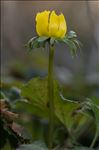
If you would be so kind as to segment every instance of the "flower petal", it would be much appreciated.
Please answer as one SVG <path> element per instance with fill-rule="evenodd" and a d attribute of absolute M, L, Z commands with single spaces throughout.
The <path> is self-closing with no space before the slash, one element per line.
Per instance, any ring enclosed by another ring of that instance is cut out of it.
<path fill-rule="evenodd" d="M 50 11 L 44 11 L 40 13 L 37 13 L 36 18 L 36 30 L 39 36 L 49 36 L 48 25 L 48 23 Z"/>
<path fill-rule="evenodd" d="M 56 37 L 56 33 L 58 32 L 59 24 L 58 16 L 56 15 L 55 11 L 52 11 L 51 15 L 50 13 L 49 24 L 49 36 L 52 37 Z"/>
<path fill-rule="evenodd" d="M 59 22 L 59 29 L 57 33 L 57 37 L 62 38 L 64 37 L 67 31 L 67 27 L 65 19 L 63 14 L 61 14 L 58 16 Z"/>

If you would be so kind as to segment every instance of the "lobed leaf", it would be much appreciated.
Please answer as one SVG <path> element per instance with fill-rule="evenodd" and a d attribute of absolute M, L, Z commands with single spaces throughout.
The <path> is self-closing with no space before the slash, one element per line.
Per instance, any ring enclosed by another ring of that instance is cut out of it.
<path fill-rule="evenodd" d="M 28 111 L 33 114 L 41 117 L 45 117 L 48 118 L 49 112 L 48 102 L 47 79 L 35 78 L 37 79 L 34 79 L 30 80 L 27 84 L 22 87 L 22 91 L 21 95 L 24 97 L 28 100 L 28 103 L 24 102 L 18 103 L 17 108 L 19 107 L 22 108 L 26 109 Z M 72 114 L 79 106 L 79 104 L 75 104 L 70 102 L 65 101 L 65 102 L 62 100 L 59 94 L 59 86 L 57 82 L 55 80 L 54 82 L 54 98 L 55 108 L 54 113 L 55 111 L 55 117 L 59 119 L 66 127 L 71 128 L 72 124 L 73 125 L 75 118 Z"/>

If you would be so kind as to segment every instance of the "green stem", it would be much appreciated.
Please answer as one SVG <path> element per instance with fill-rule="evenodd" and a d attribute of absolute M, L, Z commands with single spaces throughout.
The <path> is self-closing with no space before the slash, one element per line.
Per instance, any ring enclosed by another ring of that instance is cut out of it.
<path fill-rule="evenodd" d="M 48 93 L 49 107 L 49 150 L 52 150 L 53 142 L 53 137 L 54 123 L 54 91 L 53 76 L 53 67 L 54 53 L 54 46 L 51 46 L 49 43 L 49 58 L 48 73 Z"/>
<path fill-rule="evenodd" d="M 99 126 L 96 130 L 95 136 L 94 137 L 90 146 L 90 148 L 93 148 L 97 139 L 99 135 Z"/>

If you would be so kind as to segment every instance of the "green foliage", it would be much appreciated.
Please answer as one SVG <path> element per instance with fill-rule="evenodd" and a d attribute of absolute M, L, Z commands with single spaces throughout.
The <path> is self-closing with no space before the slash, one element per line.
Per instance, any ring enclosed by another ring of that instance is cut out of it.
<path fill-rule="evenodd" d="M 95 120 L 96 128 L 96 132 L 90 147 L 92 148 L 95 144 L 96 141 L 99 136 L 99 99 L 95 98 L 93 99 L 94 100 L 88 99 L 86 103 L 88 107 L 89 110 L 90 108 L 94 115 L 95 116 L 93 116 Z"/>
<path fill-rule="evenodd" d="M 85 101 L 78 102 L 74 103 L 74 101 L 68 101 L 68 99 L 64 101 L 60 95 L 60 91 L 59 93 L 60 88 L 58 83 L 54 79 L 54 96 L 55 108 L 54 113 L 55 111 L 55 125 L 56 129 L 54 132 L 55 143 L 60 145 L 64 143 L 66 131 L 68 130 L 69 134 L 69 138 L 70 138 L 74 141 L 80 138 L 84 134 L 85 134 L 86 129 L 85 131 L 85 126 L 88 131 L 90 129 L 86 126 L 91 126 L 91 125 L 96 123 L 96 124 L 98 128 L 99 122 L 99 99 L 94 97 L 91 99 L 85 99 Z M 27 83 L 20 87 L 20 89 L 14 87 L 8 86 L 7 87 L 6 91 L 2 90 L 1 94 L 1 98 L 6 99 L 8 104 L 11 100 L 10 106 L 10 110 L 12 107 L 13 109 L 17 108 L 16 111 L 20 111 L 22 112 L 29 113 L 37 117 L 46 118 L 48 121 L 49 109 L 49 105 L 47 95 L 47 77 L 46 79 L 40 78 L 34 78 Z M 11 140 L 11 143 L 13 143 L 17 141 L 17 140 L 20 141 L 20 138 L 18 134 L 17 137 L 19 138 L 14 140 L 13 136 L 15 135 L 16 137 L 16 133 L 11 129 L 6 129 L 7 136 L 5 136 L 5 127 L 4 129 L 2 125 L 2 134 L 4 141 L 3 139 L 4 144 L 2 142 L 2 146 L 6 143 L 9 138 L 9 132 L 14 141 L 12 142 Z M 23 145 L 28 149 L 32 146 L 36 147 L 35 146 L 36 142 L 31 145 Z M 98 135 L 95 139 L 95 141 L 98 140 Z M 62 125 L 65 128 L 61 130 Z M 62 142 L 60 139 L 61 136 L 63 140 Z M 79 150 L 84 148 L 82 148 L 78 147 Z M 47 130 L 44 132 L 48 132 L 48 128 Z M 62 137 L 63 133 L 65 133 L 63 137 Z M 39 147 L 37 143 L 37 149 Z M 66 150 L 69 150 L 68 146 Z M 27 138 L 23 136 L 22 138 Z M 20 143 L 19 145 L 23 143 L 18 142 Z M 24 146 L 20 147 L 22 149 L 23 147 Z M 58 149 L 61 150 L 61 147 Z M 5 124 L 5 123 L 6 122 L 2 123 Z M 39 126 L 41 126 L 40 123 Z M 75 147 L 74 144 L 73 147 Z M 90 121 L 91 118 L 91 123 Z M 36 133 L 35 129 L 34 130 Z M 25 130 L 24 133 L 26 132 Z M 75 150 L 77 149 L 72 149 Z M 88 124 L 89 121 L 89 125 Z M 85 146 L 84 149 L 85 150 Z"/>
<path fill-rule="evenodd" d="M 35 37 L 31 38 L 25 46 L 30 50 L 32 50 L 36 48 L 45 47 L 46 41 L 50 38 L 46 37 Z"/>
<path fill-rule="evenodd" d="M 74 31 L 70 31 L 61 41 L 65 43 L 66 45 L 67 43 L 67 45 L 70 50 L 72 56 L 75 56 L 77 54 L 77 50 L 81 48 L 81 43 L 77 38 L 77 36 L 75 32 Z"/>
<path fill-rule="evenodd" d="M 44 143 L 39 142 L 35 142 L 32 144 L 22 145 L 17 149 L 15 150 L 48 150 L 48 149 L 44 144 Z M 93 149 L 85 147 L 76 147 L 73 149 L 70 150 L 93 150 Z M 65 149 L 67 148 L 63 149 L 56 148 L 54 149 L 53 147 L 53 150 L 68 150 L 70 149 Z"/>
<path fill-rule="evenodd" d="M 48 150 L 48 149 L 45 145 L 45 144 L 39 141 L 35 142 L 32 144 L 22 145 L 16 150 Z"/>
<path fill-rule="evenodd" d="M 99 99 L 97 98 L 89 99 L 88 97 L 85 102 L 83 104 L 83 109 L 86 113 L 88 110 L 88 114 L 89 114 L 93 117 L 94 121 L 95 119 L 96 127 L 99 128 Z M 92 112 L 92 113 L 91 114 L 91 112 Z M 98 130 L 98 132 L 99 132 L 99 131 Z"/>
<path fill-rule="evenodd" d="M 17 102 L 17 107 L 24 108 L 31 113 L 35 115 L 41 116 L 47 118 L 48 118 L 49 111 L 48 106 L 48 99 L 47 92 L 48 94 L 47 87 L 47 79 L 35 78 L 37 79 L 33 79 L 27 83 L 27 84 L 23 86 L 21 90 L 22 90 L 22 96 L 28 100 L 29 101 L 22 101 L 18 103 Z M 54 83 L 54 96 L 55 110 L 55 115 L 56 119 L 59 118 L 57 119 L 63 123 L 65 127 L 71 128 L 75 119 L 72 114 L 79 106 L 79 104 L 75 104 L 70 102 L 66 102 L 62 101 L 62 100 L 59 94 L 59 87 L 57 82 L 55 80 Z"/>
<path fill-rule="evenodd" d="M 66 147 L 63 149 L 67 150 L 71 149 L 67 146 L 69 145 L 64 145 L 65 142 L 70 143 L 74 149 L 73 150 L 77 149 L 80 150 L 84 149 L 84 150 L 89 148 L 86 147 L 77 147 L 76 149 L 75 145 L 79 146 L 79 143 L 83 145 L 84 146 L 88 146 L 92 143 L 91 147 L 94 147 L 98 141 L 99 133 L 99 98 L 91 97 L 90 99 L 86 98 L 82 101 L 77 101 L 73 100 L 74 96 L 73 93 L 69 90 L 73 88 L 71 87 L 68 88 L 66 85 L 64 92 L 65 97 L 68 97 L 72 99 L 72 100 L 68 100 L 67 98 L 63 99 L 60 95 L 60 88 L 58 82 L 54 80 L 54 91 L 55 111 L 54 109 L 55 117 L 55 121 L 54 140 L 55 150 L 64 150 L 60 147 Z M 31 80 L 28 83 L 23 85 L 22 83 L 18 84 L 15 84 L 18 82 L 14 82 L 10 84 L 8 83 L 2 83 L 3 87 L 1 91 L 1 99 L 5 99 L 10 108 L 7 110 L 18 112 L 25 114 L 26 113 L 31 115 L 38 119 L 38 124 L 37 126 L 36 121 L 31 119 L 31 121 L 29 119 L 28 126 L 28 130 L 30 130 L 29 128 L 30 122 L 31 122 L 31 126 L 33 126 L 33 131 L 32 129 L 30 133 L 34 136 L 33 140 L 43 140 L 47 144 L 48 123 L 49 107 L 48 99 L 47 92 L 48 94 L 47 87 L 47 77 L 46 79 L 40 78 L 35 78 Z M 23 146 L 21 148 L 22 141 L 20 140 L 24 139 L 28 139 L 30 137 L 28 136 L 24 136 L 20 137 L 15 131 L 13 134 L 13 130 L 7 126 L 6 135 L 5 132 L 5 127 L 4 129 L 5 124 L 8 124 L 7 119 L 3 124 L 1 129 L 2 131 L 2 139 L 4 139 L 1 143 L 3 148 L 6 143 L 9 143 L 8 140 L 9 139 L 13 145 L 18 142 L 18 147 L 19 145 L 21 149 Z M 30 147 L 33 146 L 39 149 L 38 143 L 37 146 L 34 142 L 30 145 L 25 144 L 24 146 L 29 150 Z M 88 141 L 88 145 L 84 144 L 82 144 L 81 140 L 86 142 L 86 138 L 82 137 L 86 135 Z M 65 95 L 65 91 L 69 92 L 70 93 L 66 95 L 71 95 L 71 97 Z M 21 118 L 21 123 L 25 126 L 26 126 L 22 119 Z M 80 89 L 79 88 L 79 93 L 75 92 L 74 92 L 76 95 L 80 93 Z M 17 136 L 17 139 L 16 139 L 12 136 Z M 35 125 L 33 125 L 33 121 L 35 122 Z M 11 137 L 10 139 L 9 137 L 9 133 Z M 45 120 L 46 123 L 44 123 L 44 118 Z M 96 134 L 95 135 L 95 131 L 96 129 Z M 27 148 L 27 146 L 31 146 L 29 147 Z M 93 140 L 94 135 L 95 137 Z M 5 120 L 4 117 L 3 120 Z M 23 132 L 26 133 L 26 131 Z M 88 149 L 91 150 L 91 148 Z M 6 150 L 6 145 L 5 148 Z M 41 148 L 44 146 L 40 147 Z M 96 128 L 95 127 L 96 124 Z"/>
<path fill-rule="evenodd" d="M 82 130 L 83 126 L 85 126 L 85 122 L 86 122 L 92 118 L 94 116 L 91 114 L 88 116 L 89 112 L 86 110 L 92 110 L 94 115 L 97 108 L 97 107 L 95 107 L 96 109 L 93 112 L 93 109 L 94 108 L 89 106 L 95 106 L 97 105 L 94 105 L 93 101 L 86 100 L 86 98 L 84 102 L 78 102 L 74 103 L 74 101 L 69 101 L 68 99 L 65 101 L 63 101 L 59 93 L 59 89 L 60 89 L 58 84 L 57 81 L 54 80 L 54 99 L 55 107 L 54 111 L 55 115 L 55 119 L 56 123 L 57 123 L 61 122 L 69 132 L 70 136 L 72 135 L 72 139 L 75 141 L 73 138 L 73 136 L 71 130 L 75 130 L 72 132 L 74 133 L 74 137 L 78 138 L 77 135 L 76 135 L 79 130 Z M 26 110 L 28 112 L 33 115 L 48 119 L 49 111 L 48 103 L 48 99 L 47 92 L 48 94 L 47 87 L 47 78 L 45 79 L 40 78 L 36 78 L 31 80 L 21 88 L 21 94 L 23 98 L 25 98 L 25 100 L 23 99 L 22 101 L 16 103 L 16 107 L 19 108 Z M 97 110 L 98 112 L 99 114 L 99 110 Z M 99 118 L 97 117 L 96 117 L 97 119 Z M 96 114 L 97 116 L 97 113 Z"/>
<path fill-rule="evenodd" d="M 85 147 L 77 147 L 73 149 L 71 150 L 93 150 L 93 149 Z"/>
<path fill-rule="evenodd" d="M 91 107 L 95 115 L 95 118 L 97 127 L 99 127 L 99 98 L 93 98 L 92 103 L 94 104 L 92 105 L 91 106 Z"/>
<path fill-rule="evenodd" d="M 26 47 L 30 50 L 34 50 L 32 49 L 43 47 L 44 48 L 47 42 L 51 44 L 52 45 L 56 44 L 54 43 L 62 42 L 66 44 L 69 48 L 72 55 L 73 56 L 75 56 L 77 54 L 77 50 L 80 49 L 81 45 L 81 43 L 77 38 L 77 36 L 75 32 L 74 31 L 70 31 L 69 33 L 64 36 L 66 37 L 59 39 L 61 38 L 57 39 L 59 38 L 50 37 L 52 38 L 46 37 L 35 37 L 30 39 L 26 45 Z"/>

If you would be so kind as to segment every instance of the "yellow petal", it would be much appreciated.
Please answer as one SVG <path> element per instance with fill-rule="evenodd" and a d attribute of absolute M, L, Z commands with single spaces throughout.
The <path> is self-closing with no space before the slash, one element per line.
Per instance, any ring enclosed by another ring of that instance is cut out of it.
<path fill-rule="evenodd" d="M 63 38 L 65 35 L 67 31 L 67 27 L 65 19 L 63 14 L 61 14 L 58 16 L 59 22 L 59 29 L 56 36 L 60 38 Z"/>
<path fill-rule="evenodd" d="M 49 36 L 52 37 L 56 37 L 56 33 L 58 32 L 59 24 L 58 16 L 56 15 L 55 11 L 52 11 L 52 12 L 49 19 Z"/>
<path fill-rule="evenodd" d="M 36 18 L 36 30 L 39 36 L 49 36 L 48 25 L 48 23 L 50 11 L 44 11 L 40 13 L 37 13 Z"/>

